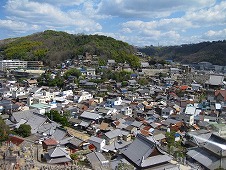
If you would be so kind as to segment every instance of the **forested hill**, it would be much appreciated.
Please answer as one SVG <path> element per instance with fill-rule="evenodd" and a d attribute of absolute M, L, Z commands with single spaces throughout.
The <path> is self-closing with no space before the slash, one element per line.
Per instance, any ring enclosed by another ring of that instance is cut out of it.
<path fill-rule="evenodd" d="M 196 63 L 204 61 L 214 63 L 212 64 L 221 65 L 226 65 L 226 40 L 222 40 L 224 41 L 203 42 L 195 44 L 186 44 L 178 46 L 165 46 L 161 47 L 147 46 L 143 48 L 139 48 L 139 51 L 144 53 L 147 55 L 151 56 L 160 57 L 163 59 L 172 59 L 172 60 L 184 63 Z"/>
<path fill-rule="evenodd" d="M 44 61 L 44 64 L 48 65 L 53 66 L 67 59 L 75 59 L 79 55 L 83 55 L 86 51 L 94 55 L 94 54 L 105 60 L 110 59 L 114 59 L 118 62 L 125 62 L 129 63 L 133 67 L 137 67 L 140 63 L 138 57 L 134 55 L 135 51 L 135 48 L 127 43 L 113 39 L 115 38 L 99 35 L 87 35 L 79 34 L 75 35 L 69 34 L 65 32 L 61 32 L 49 30 L 46 31 L 42 32 L 23 37 L 11 39 L 7 39 L 0 41 L 0 48 L 1 56 L 5 59 L 35 60 L 39 60 Z"/>

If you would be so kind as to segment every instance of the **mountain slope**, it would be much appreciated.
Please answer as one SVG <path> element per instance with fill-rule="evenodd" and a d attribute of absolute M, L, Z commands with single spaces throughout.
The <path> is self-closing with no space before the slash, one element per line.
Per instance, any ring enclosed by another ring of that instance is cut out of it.
<path fill-rule="evenodd" d="M 24 37 L 12 39 L 7 39 L 0 42 L 0 47 L 1 55 L 6 59 L 36 60 L 41 60 L 48 65 L 53 66 L 67 59 L 72 59 L 87 52 L 97 55 L 103 59 L 114 59 L 118 62 L 127 62 L 136 68 L 139 62 L 139 58 L 133 55 L 135 53 L 135 49 L 130 45 L 124 42 L 116 40 L 110 37 L 99 35 L 81 35 L 83 34 L 74 35 L 62 32 L 48 30 L 43 32 L 34 34 Z M 136 60 L 136 63 L 132 62 Z"/>
<path fill-rule="evenodd" d="M 186 63 L 195 63 L 205 61 L 210 62 L 217 65 L 225 65 L 226 61 L 226 40 L 222 40 L 224 41 L 203 42 L 196 44 L 186 44 L 179 46 L 169 46 L 161 47 L 147 46 L 144 48 L 139 48 L 139 52 L 140 51 L 150 56 L 160 57 L 164 59 L 172 59 L 179 62 Z"/>

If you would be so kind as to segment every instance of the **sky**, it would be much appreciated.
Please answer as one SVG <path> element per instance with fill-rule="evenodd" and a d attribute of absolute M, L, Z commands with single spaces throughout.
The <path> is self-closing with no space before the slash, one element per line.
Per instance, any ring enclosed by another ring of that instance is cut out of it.
<path fill-rule="evenodd" d="M 161 45 L 161 46 L 197 43 L 205 41 L 214 41 L 226 39 L 226 0 L 0 0 L 0 40 L 8 38 L 20 37 L 47 30 L 65 31 L 71 34 L 96 34 L 109 36 L 128 43 L 132 45 L 140 47 L 154 45 L 154 46 Z"/>

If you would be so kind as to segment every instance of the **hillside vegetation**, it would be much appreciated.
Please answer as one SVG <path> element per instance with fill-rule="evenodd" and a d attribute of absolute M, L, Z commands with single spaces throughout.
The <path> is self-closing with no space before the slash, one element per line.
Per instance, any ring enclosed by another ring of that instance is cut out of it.
<path fill-rule="evenodd" d="M 63 32 L 48 30 L 43 32 L 34 34 L 24 37 L 12 39 L 8 39 L 0 41 L 0 47 L 1 55 L 5 59 L 35 60 L 39 60 L 43 61 L 47 65 L 54 66 L 67 59 L 76 59 L 78 55 L 82 55 L 86 52 L 96 55 L 102 59 L 114 59 L 118 62 L 125 62 L 129 63 L 133 67 L 138 67 L 140 63 L 139 58 L 134 55 L 135 49 L 130 45 L 124 42 L 113 39 L 113 38 L 101 35 L 86 35 L 80 34 L 74 35 Z"/>
<path fill-rule="evenodd" d="M 212 64 L 221 65 L 225 65 L 226 61 L 226 40 L 222 40 L 224 41 L 203 42 L 195 44 L 186 44 L 178 46 L 169 46 L 159 47 L 151 46 L 147 46 L 143 48 L 139 48 L 139 51 L 144 53 L 150 56 L 156 57 L 160 57 L 163 59 L 169 59 L 180 62 L 185 63 L 196 63 L 204 61 L 214 63 Z"/>

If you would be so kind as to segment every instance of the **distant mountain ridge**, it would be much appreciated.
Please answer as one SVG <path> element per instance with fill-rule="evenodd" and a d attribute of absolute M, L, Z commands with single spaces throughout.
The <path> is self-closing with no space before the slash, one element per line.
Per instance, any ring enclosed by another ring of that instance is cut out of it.
<path fill-rule="evenodd" d="M 44 64 L 52 66 L 58 64 L 67 59 L 76 59 L 78 55 L 82 55 L 86 52 L 97 55 L 101 59 L 106 61 L 108 59 L 114 59 L 118 62 L 126 62 L 133 67 L 138 67 L 140 63 L 138 57 L 134 55 L 137 50 L 132 46 L 127 43 L 117 40 L 113 38 L 101 35 L 87 35 L 79 34 L 75 35 L 64 32 L 58 31 L 46 30 L 46 31 L 38 33 L 23 37 L 1 40 L 0 43 L 0 55 L 5 59 L 35 60 L 40 60 L 44 62 Z"/>
<path fill-rule="evenodd" d="M 183 63 L 196 63 L 204 61 L 219 65 L 226 65 L 226 40 L 209 42 L 203 42 L 195 44 L 186 44 L 175 46 L 162 46 L 158 47 L 154 46 L 147 46 L 143 48 L 135 47 L 125 42 L 114 39 L 114 38 L 101 35 L 96 35 L 70 34 L 60 31 L 47 30 L 42 32 L 37 33 L 23 37 L 0 40 L 0 57 L 4 59 L 36 60 L 40 60 L 44 62 L 45 65 L 54 66 L 68 59 L 76 59 L 78 55 L 82 55 L 86 52 L 98 56 L 102 63 L 108 59 L 115 59 L 116 62 L 127 63 L 136 69 L 140 64 L 140 58 L 134 55 L 138 51 L 144 53 L 149 56 L 158 57 L 162 59 L 168 59 Z"/>
<path fill-rule="evenodd" d="M 206 42 L 202 42 L 195 44 L 186 44 L 178 46 L 167 46 L 159 47 L 151 46 L 147 46 L 143 48 L 138 48 L 139 51 L 144 53 L 149 56 L 158 57 L 162 58 L 163 59 L 168 59 L 179 62 L 184 63 L 196 63 L 205 61 L 206 62 L 211 62 L 212 64 L 219 65 L 226 65 L 226 39 L 221 41 Z"/>

